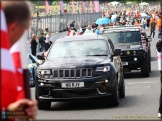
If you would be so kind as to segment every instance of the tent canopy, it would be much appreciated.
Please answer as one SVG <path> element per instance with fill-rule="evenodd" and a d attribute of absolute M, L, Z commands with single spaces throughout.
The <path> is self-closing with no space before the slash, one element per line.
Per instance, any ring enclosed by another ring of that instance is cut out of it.
<path fill-rule="evenodd" d="M 113 5 L 113 6 L 121 4 L 120 2 L 114 1 L 112 2 L 108 3 L 112 5 Z"/>
<path fill-rule="evenodd" d="M 127 5 L 134 4 L 134 2 L 126 2 Z"/>
<path fill-rule="evenodd" d="M 140 3 L 139 5 L 144 6 L 145 5 L 149 5 L 149 3 L 143 2 L 144 3 Z"/>

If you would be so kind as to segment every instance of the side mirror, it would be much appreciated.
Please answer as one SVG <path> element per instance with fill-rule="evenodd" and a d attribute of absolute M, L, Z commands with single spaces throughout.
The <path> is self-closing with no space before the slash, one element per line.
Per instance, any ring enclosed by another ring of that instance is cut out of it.
<path fill-rule="evenodd" d="M 40 60 L 45 60 L 44 53 L 43 51 L 43 53 L 39 53 L 37 54 L 37 58 Z"/>
<path fill-rule="evenodd" d="M 115 49 L 114 51 L 115 55 L 119 55 L 117 56 L 121 55 L 121 51 L 122 53 L 121 49 Z"/>
<path fill-rule="evenodd" d="M 149 43 L 150 41 L 151 43 L 152 39 L 149 35 L 147 38 Z"/>

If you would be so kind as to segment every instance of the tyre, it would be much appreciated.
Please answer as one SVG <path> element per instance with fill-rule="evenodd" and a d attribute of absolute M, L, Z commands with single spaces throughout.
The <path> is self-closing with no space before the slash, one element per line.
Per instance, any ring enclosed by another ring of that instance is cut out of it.
<path fill-rule="evenodd" d="M 151 52 L 149 50 L 149 72 L 151 72 Z"/>
<path fill-rule="evenodd" d="M 121 87 L 120 85 L 119 92 L 120 98 L 124 98 L 125 96 L 125 86 L 124 77 L 122 77 L 121 82 Z"/>
<path fill-rule="evenodd" d="M 41 110 L 46 110 L 50 109 L 51 105 L 51 102 L 44 102 L 40 101 L 37 94 L 36 89 L 35 90 L 35 98 L 38 102 L 38 109 Z"/>
<path fill-rule="evenodd" d="M 115 89 L 114 90 L 112 97 L 112 102 L 111 102 L 113 106 L 118 106 L 119 104 L 119 93 L 118 84 L 117 84 Z"/>
<path fill-rule="evenodd" d="M 146 54 L 145 59 L 141 61 L 141 76 L 144 77 L 149 77 L 149 65 L 148 67 L 149 63 L 149 59 L 148 54 Z"/>
<path fill-rule="evenodd" d="M 111 97 L 112 98 L 107 98 L 106 101 L 109 106 L 109 104 L 113 106 L 118 106 L 119 104 L 119 97 L 120 99 L 119 95 L 119 91 L 117 81 L 114 89 L 113 92 L 113 93 Z"/>

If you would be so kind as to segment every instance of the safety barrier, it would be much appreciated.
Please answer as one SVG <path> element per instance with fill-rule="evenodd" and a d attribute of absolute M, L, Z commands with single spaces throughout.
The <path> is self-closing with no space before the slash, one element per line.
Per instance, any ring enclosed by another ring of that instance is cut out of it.
<path fill-rule="evenodd" d="M 52 34 L 57 32 L 61 32 L 66 30 L 67 28 L 68 27 L 69 27 L 71 22 L 74 21 L 75 21 L 75 27 L 78 28 L 78 25 L 81 25 L 81 27 L 84 27 L 88 25 L 93 23 L 94 22 L 99 18 L 101 17 L 101 12 L 97 12 L 99 13 L 89 13 L 73 14 L 67 14 L 59 15 L 55 15 L 40 17 L 36 17 L 32 18 L 30 22 L 30 26 L 28 34 L 29 39 L 31 38 L 32 34 L 37 34 L 38 31 L 40 31 L 40 33 L 46 29 L 44 28 L 48 28 L 51 33 Z"/>

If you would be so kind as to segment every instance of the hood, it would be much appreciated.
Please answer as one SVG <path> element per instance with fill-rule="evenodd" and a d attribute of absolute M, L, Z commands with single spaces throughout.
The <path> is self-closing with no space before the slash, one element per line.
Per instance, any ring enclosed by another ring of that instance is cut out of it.
<path fill-rule="evenodd" d="M 130 43 L 128 44 L 125 43 L 121 44 L 114 44 L 114 47 L 117 49 L 121 49 L 122 51 L 127 50 L 139 50 L 143 48 L 141 44 L 140 46 L 139 42 L 138 44 L 134 44 Z"/>
<path fill-rule="evenodd" d="M 41 69 L 50 68 L 48 69 L 55 68 L 66 68 L 73 67 L 74 65 L 75 69 L 77 67 L 84 67 L 82 66 L 87 67 L 97 65 L 102 65 L 106 64 L 110 62 L 110 58 L 107 56 L 88 56 L 90 57 L 78 58 L 60 58 L 53 60 L 47 60 L 41 65 L 38 67 Z"/>

